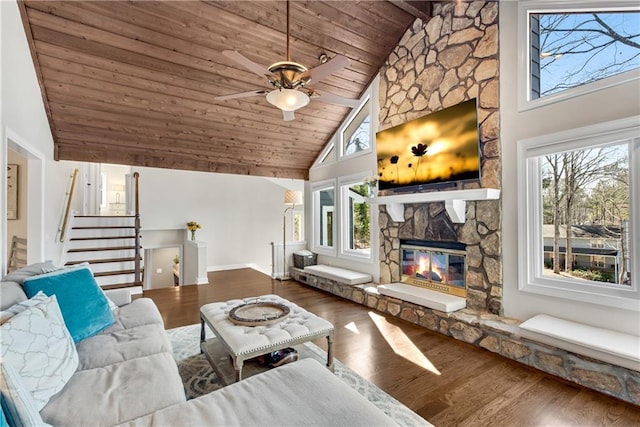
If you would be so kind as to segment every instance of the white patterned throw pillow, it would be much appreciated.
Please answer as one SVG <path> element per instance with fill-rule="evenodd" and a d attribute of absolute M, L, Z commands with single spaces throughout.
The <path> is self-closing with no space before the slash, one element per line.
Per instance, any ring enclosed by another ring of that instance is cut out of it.
<path fill-rule="evenodd" d="M 79 361 L 77 351 L 73 341 L 66 327 L 55 295 L 53 295 L 17 314 L 0 326 L 2 354 L 3 362 L 11 365 L 18 373 L 23 381 L 25 388 L 32 393 L 35 405 L 38 411 L 44 407 L 52 396 L 62 389 L 77 369 Z"/>
<path fill-rule="evenodd" d="M 47 295 L 42 292 L 39 292 L 31 298 L 25 301 L 20 302 L 12 306 L 4 311 L 0 311 L 0 325 L 4 324 L 7 321 L 16 315 L 30 307 L 34 306 L 48 298 Z"/>

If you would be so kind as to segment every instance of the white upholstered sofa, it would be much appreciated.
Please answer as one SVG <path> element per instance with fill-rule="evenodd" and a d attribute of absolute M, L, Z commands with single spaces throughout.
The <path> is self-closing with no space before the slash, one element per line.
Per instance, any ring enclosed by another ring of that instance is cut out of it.
<path fill-rule="evenodd" d="M 39 395 L 24 389 L 30 378 L 21 378 L 5 356 L 21 344 L 10 340 L 10 333 L 2 329 L 3 359 L 0 386 L 3 413 L 9 420 L 9 425 L 99 426 L 122 425 L 140 426 L 261 425 L 367 425 L 394 425 L 393 420 L 314 360 L 301 360 L 250 378 L 195 399 L 186 401 L 184 390 L 159 311 L 150 299 L 142 298 L 132 301 L 126 291 L 106 293 L 114 304 L 110 307 L 115 322 L 98 333 L 74 343 L 78 365 L 60 389 L 51 396 L 41 409 L 30 399 Z M 4 277 L 0 286 L 0 308 L 3 320 L 12 315 L 4 316 L 17 304 L 25 304 L 26 297 L 22 283 L 30 276 L 37 276 L 55 269 L 50 263 L 30 265 L 26 269 Z M 11 323 L 2 323 L 1 328 Z"/>

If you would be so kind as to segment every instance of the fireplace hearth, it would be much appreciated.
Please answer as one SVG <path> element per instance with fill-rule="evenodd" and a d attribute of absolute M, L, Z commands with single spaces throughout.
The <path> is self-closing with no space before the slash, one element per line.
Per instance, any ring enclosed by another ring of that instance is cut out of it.
<path fill-rule="evenodd" d="M 412 285 L 432 290 L 465 298 L 467 294 L 466 281 L 466 245 L 455 242 L 444 242 L 413 240 L 401 240 L 400 244 L 401 276 L 401 282 Z"/>

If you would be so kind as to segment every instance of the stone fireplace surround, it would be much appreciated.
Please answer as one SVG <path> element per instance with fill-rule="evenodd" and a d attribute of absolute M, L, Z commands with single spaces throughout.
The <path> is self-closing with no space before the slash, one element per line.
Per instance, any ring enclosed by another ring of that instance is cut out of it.
<path fill-rule="evenodd" d="M 401 223 L 393 222 L 385 207 L 381 206 L 379 218 L 381 243 L 380 252 L 380 284 L 400 282 L 400 240 L 422 240 L 440 242 L 454 242 L 466 245 L 467 269 L 466 277 L 467 289 L 467 308 L 500 315 L 502 311 L 501 261 L 500 254 L 501 247 L 499 212 L 500 204 L 498 200 L 467 202 L 465 223 L 459 224 L 453 223 L 446 212 L 443 202 L 405 205 L 405 221 Z"/>

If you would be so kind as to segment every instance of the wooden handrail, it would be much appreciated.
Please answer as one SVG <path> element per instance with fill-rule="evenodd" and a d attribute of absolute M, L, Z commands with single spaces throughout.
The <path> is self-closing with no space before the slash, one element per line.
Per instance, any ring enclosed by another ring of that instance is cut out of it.
<path fill-rule="evenodd" d="M 133 176 L 134 180 L 133 186 L 134 188 L 134 195 L 135 235 L 135 250 L 134 283 L 137 287 L 142 285 L 141 276 L 141 264 L 140 241 L 140 232 L 141 228 L 140 223 L 139 200 L 139 176 L 140 176 L 138 172 L 134 172 Z"/>
<path fill-rule="evenodd" d="M 66 194 L 66 203 L 62 225 L 60 231 L 60 242 L 64 242 L 68 225 L 71 210 L 72 200 L 74 193 L 76 182 L 79 171 L 76 167 L 71 178 L 71 183 L 69 191 Z"/>

